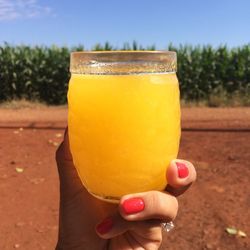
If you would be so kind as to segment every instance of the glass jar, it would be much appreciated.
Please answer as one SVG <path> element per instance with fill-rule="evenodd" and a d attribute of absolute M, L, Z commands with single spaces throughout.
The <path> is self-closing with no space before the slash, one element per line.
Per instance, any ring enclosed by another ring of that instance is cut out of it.
<path fill-rule="evenodd" d="M 112 202 L 118 202 L 121 197 L 126 194 L 154 190 L 164 190 L 167 184 L 166 175 L 167 168 L 171 160 L 177 158 L 180 136 L 180 116 L 179 87 L 176 72 L 177 65 L 175 52 L 163 51 L 115 51 L 111 52 L 72 52 L 71 57 L 70 68 L 71 76 L 68 93 L 68 125 L 70 148 L 76 169 L 83 184 L 90 193 L 98 198 Z"/>

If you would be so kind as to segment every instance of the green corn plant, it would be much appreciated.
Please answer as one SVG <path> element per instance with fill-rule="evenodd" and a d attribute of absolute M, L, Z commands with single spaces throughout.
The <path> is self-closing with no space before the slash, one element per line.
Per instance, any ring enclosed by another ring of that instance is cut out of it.
<path fill-rule="evenodd" d="M 167 49 L 177 52 L 178 62 L 178 69 L 177 73 L 180 83 L 181 97 L 185 100 L 194 102 L 207 101 L 213 105 L 217 105 L 218 100 L 227 102 L 235 96 L 242 101 L 243 105 L 250 105 L 250 44 L 230 49 L 224 45 L 215 48 L 211 46 L 197 46 L 185 45 L 175 46 L 170 43 Z M 5 42 L 0 48 L 0 102 L 8 100 L 24 98 L 30 100 L 37 100 L 51 104 L 62 104 L 66 102 L 66 95 L 69 77 L 69 56 L 72 51 L 84 51 L 84 46 L 80 45 L 70 48 L 53 46 L 49 47 L 43 46 L 12 46 Z M 108 42 L 101 44 L 96 44 L 92 49 L 97 51 L 114 50 L 156 50 L 155 45 L 144 47 L 134 41 L 131 43 L 124 43 L 121 48 L 116 48 Z"/>

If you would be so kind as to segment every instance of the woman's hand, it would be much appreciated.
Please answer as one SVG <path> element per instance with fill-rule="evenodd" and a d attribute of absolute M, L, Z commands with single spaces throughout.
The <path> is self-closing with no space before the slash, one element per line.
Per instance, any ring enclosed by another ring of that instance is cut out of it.
<path fill-rule="evenodd" d="M 122 197 L 119 204 L 111 204 L 97 199 L 90 195 L 81 183 L 74 166 L 69 148 L 68 135 L 66 130 L 64 141 L 57 150 L 56 157 L 60 181 L 60 210 L 58 243 L 56 249 L 93 250 L 110 249 L 119 250 L 142 249 L 151 250 L 158 249 L 162 241 L 162 223 L 172 221 L 176 216 L 178 208 L 178 203 L 176 197 L 184 192 L 196 179 L 196 173 L 193 165 L 189 162 L 182 160 L 175 160 L 171 162 L 166 175 L 168 182 L 165 192 L 153 191 L 127 195 Z"/>

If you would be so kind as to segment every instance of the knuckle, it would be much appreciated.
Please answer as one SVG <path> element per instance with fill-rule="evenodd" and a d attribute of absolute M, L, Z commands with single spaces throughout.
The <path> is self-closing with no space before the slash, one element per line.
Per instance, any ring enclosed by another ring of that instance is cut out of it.
<path fill-rule="evenodd" d="M 154 208 L 158 208 L 158 210 L 161 210 L 162 212 L 162 210 L 165 206 L 166 205 L 162 203 L 164 203 L 160 197 L 161 197 L 160 192 L 158 191 L 152 191 L 149 193 L 150 197 L 150 202 L 152 207 Z"/>
<path fill-rule="evenodd" d="M 174 220 L 176 218 L 178 211 L 178 207 L 179 207 L 177 198 L 176 197 L 172 197 L 172 201 L 173 205 L 171 206 L 173 206 L 172 213 L 171 218 L 172 216 L 171 220 Z"/>
<path fill-rule="evenodd" d="M 154 234 L 154 239 L 153 239 L 151 244 L 145 249 L 152 250 L 158 250 L 160 247 L 162 243 L 163 239 L 162 230 L 161 226 L 159 227 L 158 228 L 157 233 Z"/>
<path fill-rule="evenodd" d="M 170 220 L 174 220 L 177 215 L 178 209 L 178 202 L 176 198 L 176 197 L 162 193 L 157 191 L 153 191 L 149 193 L 150 197 L 150 210 L 153 211 L 153 215 L 157 218 L 163 219 L 168 221 Z"/>
<path fill-rule="evenodd" d="M 160 230 L 158 231 L 160 231 L 157 236 L 155 240 L 156 246 L 159 247 L 160 247 L 161 244 L 163 239 L 162 233 L 162 229 L 160 227 Z"/>
<path fill-rule="evenodd" d="M 159 221 L 160 220 L 154 219 L 152 220 L 144 221 L 138 224 L 141 231 L 143 227 L 144 237 L 151 240 L 146 244 L 145 245 L 143 249 L 148 250 L 154 250 L 159 249 L 162 243 L 163 239 L 162 231 L 162 227 Z"/>

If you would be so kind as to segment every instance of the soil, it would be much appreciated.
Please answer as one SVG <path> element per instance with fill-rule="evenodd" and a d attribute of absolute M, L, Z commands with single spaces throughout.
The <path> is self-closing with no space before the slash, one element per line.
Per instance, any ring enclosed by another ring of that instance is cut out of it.
<path fill-rule="evenodd" d="M 196 167 L 198 175 L 198 179 L 186 194 L 179 198 L 179 212 L 175 222 L 175 229 L 164 235 L 164 241 L 161 249 L 182 250 L 210 249 L 223 250 L 233 250 L 250 249 L 250 191 L 249 187 L 250 173 L 250 108 L 224 108 L 219 109 L 199 108 L 184 108 L 182 125 L 183 130 L 179 157 L 192 161 Z M 23 249 L 27 250 L 54 249 L 56 244 L 58 229 L 58 216 L 59 184 L 55 161 L 55 151 L 63 136 L 63 129 L 66 125 L 67 110 L 63 108 L 53 107 L 52 108 L 24 109 L 0 109 L 0 250 Z M 226 228 L 235 228 L 237 233 L 232 235 L 226 232 Z M 246 233 L 246 237 L 241 237 L 239 231 Z"/>

